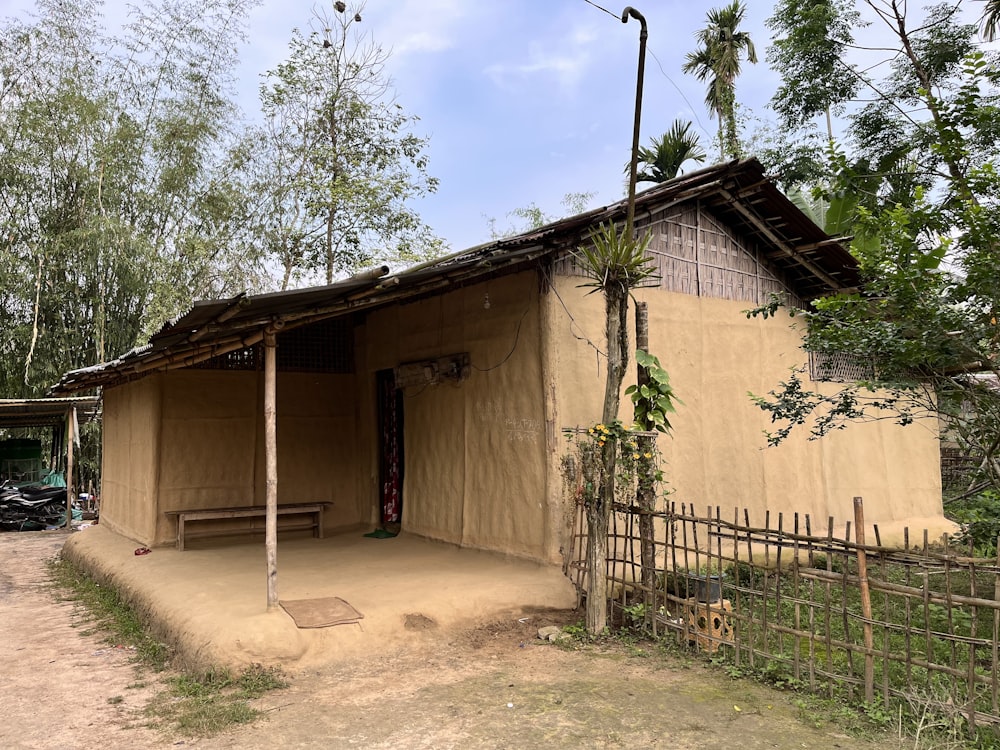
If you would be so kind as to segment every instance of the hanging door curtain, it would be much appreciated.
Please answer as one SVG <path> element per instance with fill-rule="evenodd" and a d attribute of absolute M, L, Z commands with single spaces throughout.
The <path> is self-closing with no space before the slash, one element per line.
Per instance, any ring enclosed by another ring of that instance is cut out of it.
<path fill-rule="evenodd" d="M 381 495 L 381 506 L 382 524 L 399 524 L 401 519 L 403 453 L 402 438 L 402 394 L 396 387 L 393 371 L 387 370 L 378 372 L 379 423 L 381 444 L 380 477 L 382 486 Z"/>

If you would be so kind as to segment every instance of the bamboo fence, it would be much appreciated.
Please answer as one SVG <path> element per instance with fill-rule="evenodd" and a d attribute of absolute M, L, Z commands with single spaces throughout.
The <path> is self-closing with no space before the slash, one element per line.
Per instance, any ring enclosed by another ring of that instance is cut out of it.
<path fill-rule="evenodd" d="M 763 523 L 752 523 L 749 512 L 708 507 L 702 515 L 691 505 L 670 503 L 666 511 L 645 512 L 656 521 L 656 569 L 653 588 L 642 586 L 638 506 L 617 504 L 609 532 L 610 614 L 620 624 L 641 623 L 656 634 L 670 636 L 737 665 L 760 671 L 818 693 L 892 705 L 903 703 L 918 712 L 932 711 L 975 732 L 978 727 L 1000 727 L 1000 653 L 1000 560 L 962 555 L 924 533 L 915 540 L 905 530 L 903 549 L 882 546 L 878 526 L 865 526 L 861 498 L 855 498 L 855 518 L 838 526 L 832 517 L 819 526 L 807 515 L 764 514 Z M 586 532 L 580 503 L 568 570 L 580 591 L 584 591 Z"/>

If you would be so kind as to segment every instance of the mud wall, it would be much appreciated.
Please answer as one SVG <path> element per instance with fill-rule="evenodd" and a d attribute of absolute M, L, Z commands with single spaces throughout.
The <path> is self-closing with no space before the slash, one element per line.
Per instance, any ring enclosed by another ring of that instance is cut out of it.
<path fill-rule="evenodd" d="M 148 545 L 154 543 L 156 523 L 157 476 L 160 445 L 162 377 L 157 375 L 104 390 L 103 398 L 103 457 L 101 511 L 101 523 L 114 531 Z"/>
<path fill-rule="evenodd" d="M 752 403 L 747 392 L 765 395 L 806 360 L 787 316 L 766 320 L 748 320 L 742 311 L 748 304 L 657 290 L 642 290 L 638 296 L 649 303 L 650 348 L 669 372 L 676 393 L 683 402 L 674 418 L 674 435 L 658 439 L 674 501 L 692 503 L 700 510 L 717 505 L 724 509 L 749 508 L 752 519 L 763 525 L 764 512 L 811 514 L 815 529 L 833 515 L 839 526 L 853 517 L 853 496 L 865 498 L 866 522 L 878 522 L 886 541 L 906 523 L 915 529 L 930 528 L 933 533 L 950 528 L 941 508 L 939 449 L 936 424 L 929 420 L 904 428 L 888 423 L 858 424 L 818 441 L 808 441 L 803 430 L 777 448 L 767 448 L 763 432 L 770 427 L 768 416 Z M 601 297 L 584 295 L 575 278 L 559 277 L 544 302 L 550 363 L 545 386 L 555 394 L 552 416 L 560 428 L 591 424 L 600 419 L 605 370 L 594 365 L 594 349 L 576 336 L 583 336 L 599 347 L 603 342 L 604 311 Z M 550 473 L 556 475 L 561 451 L 549 455 Z M 631 402 L 623 396 L 622 421 L 631 420 Z M 635 381 L 634 360 L 624 384 Z M 630 308 L 630 328 L 634 333 L 634 308 Z M 808 384 L 830 388 L 830 384 Z"/>
<path fill-rule="evenodd" d="M 444 381 L 436 385 L 417 385 L 404 388 L 404 446 L 403 529 L 435 539 L 549 561 L 556 559 L 549 543 L 552 536 L 550 503 L 562 501 L 546 494 L 545 426 L 542 388 L 537 275 L 532 272 L 494 280 L 417 302 L 397 305 L 369 314 L 366 325 L 366 346 L 363 356 L 364 385 L 362 434 L 367 445 L 372 521 L 378 517 L 378 446 L 375 428 L 374 385 L 376 372 L 403 363 L 467 352 L 473 365 L 461 382 Z"/>
<path fill-rule="evenodd" d="M 163 513 L 172 510 L 265 504 L 263 409 L 263 374 L 201 370 L 177 370 L 106 390 L 104 412 L 104 476 L 101 520 L 111 528 L 145 544 L 166 544 L 175 539 L 175 521 Z M 359 502 L 356 442 L 355 376 L 280 373 L 277 382 L 278 503 L 330 501 L 324 520 L 327 531 L 359 526 L 363 505 Z"/>
<path fill-rule="evenodd" d="M 159 505 L 161 511 L 266 504 L 262 373 L 179 370 L 164 375 L 162 447 L 160 456 Z M 325 527 L 331 530 L 359 523 L 353 480 L 355 474 L 352 436 L 355 428 L 353 376 L 325 375 L 279 372 L 277 376 L 278 503 L 333 501 L 325 516 Z M 172 520 L 161 515 L 157 542 L 170 541 L 175 533 Z"/>

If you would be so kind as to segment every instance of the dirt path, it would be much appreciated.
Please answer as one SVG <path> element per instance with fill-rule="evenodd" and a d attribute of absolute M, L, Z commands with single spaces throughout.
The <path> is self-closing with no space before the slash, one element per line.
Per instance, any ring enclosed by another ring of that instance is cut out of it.
<path fill-rule="evenodd" d="M 795 706 L 795 697 L 743 681 L 731 681 L 698 662 L 620 648 L 577 651 L 543 644 L 533 637 L 537 626 L 555 617 L 540 614 L 523 623 L 510 616 L 465 633 L 427 633 L 419 648 L 380 654 L 353 664 L 296 675 L 288 689 L 269 694 L 258 703 L 268 718 L 212 738 L 186 739 L 144 728 L 140 710 L 160 687 L 152 677 L 144 688 L 125 654 L 74 626 L 73 606 L 55 601 L 46 583 L 45 560 L 57 553 L 65 536 L 43 533 L 0 534 L 0 687 L 5 697 L 4 722 L 0 723 L 0 748 L 142 748 L 171 746 L 209 748 L 546 748 L 699 748 L 844 748 L 848 750 L 887 746 L 885 741 L 870 744 L 849 737 L 814 711 L 804 713 Z"/>
<path fill-rule="evenodd" d="M 159 687 L 154 684 L 144 685 L 131 662 L 131 653 L 105 643 L 100 634 L 90 633 L 74 614 L 74 604 L 57 601 L 48 580 L 46 561 L 57 555 L 66 539 L 65 532 L 0 533 L 0 693 L 3 697 L 3 720 L 0 724 L 0 747 L 11 749 L 43 748 L 154 747 L 164 739 L 142 726 L 142 709 Z"/>

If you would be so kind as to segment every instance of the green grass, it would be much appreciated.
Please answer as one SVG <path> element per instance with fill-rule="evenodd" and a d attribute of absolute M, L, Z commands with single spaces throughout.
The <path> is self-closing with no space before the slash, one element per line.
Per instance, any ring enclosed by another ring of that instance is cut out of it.
<path fill-rule="evenodd" d="M 269 691 L 284 688 L 287 684 L 279 669 L 253 664 L 237 676 L 224 669 L 212 669 L 200 674 L 181 674 L 168 679 L 169 689 L 155 699 L 147 709 L 147 715 L 171 725 L 181 734 L 192 737 L 213 735 L 233 725 L 251 723 L 262 714 L 250 705 L 249 701 L 260 697 Z"/>
<path fill-rule="evenodd" d="M 94 629 L 104 634 L 104 640 L 111 645 L 128 647 L 134 650 L 137 662 L 147 668 L 157 672 L 165 669 L 170 661 L 171 653 L 169 647 L 151 634 L 136 611 L 127 603 L 115 588 L 103 585 L 62 558 L 56 558 L 48 562 L 50 578 L 57 597 L 77 603 L 85 614 L 85 619 L 93 625 Z"/>
<path fill-rule="evenodd" d="M 963 713 L 974 703 L 979 711 L 993 713 L 990 685 L 992 677 L 991 639 L 1000 615 L 992 606 L 947 606 L 922 599 L 919 593 L 927 581 L 930 591 L 993 599 L 996 577 L 989 568 L 944 564 L 934 560 L 906 564 L 870 558 L 868 578 L 918 590 L 916 596 L 873 591 L 871 597 L 875 701 L 864 704 L 864 687 L 857 683 L 864 675 L 864 655 L 858 651 L 865 640 L 855 556 L 837 553 L 828 557 L 815 555 L 808 567 L 836 575 L 832 580 L 795 579 L 791 569 L 766 568 L 743 562 L 726 567 L 722 594 L 735 608 L 729 622 L 737 631 L 741 653 L 738 663 L 734 648 L 725 646 L 710 660 L 733 678 L 750 678 L 802 695 L 803 711 L 814 710 L 818 716 L 832 713 L 832 706 L 841 706 L 858 719 L 839 718 L 837 723 L 856 728 L 855 734 L 888 730 L 912 740 L 914 748 L 958 746 L 1000 750 L 1000 729 L 972 729 Z M 676 593 L 681 578 L 667 573 L 657 587 L 673 595 L 664 608 L 675 612 L 685 592 Z M 618 606 L 621 624 L 635 628 L 646 627 L 636 605 Z M 683 648 L 688 644 L 682 627 L 675 625 L 663 636 Z M 968 675 L 974 673 L 984 680 L 969 690 Z M 837 640 L 853 644 L 854 653 L 837 644 Z M 811 656 L 816 669 L 811 676 L 807 665 Z M 886 684 L 891 694 L 883 699 Z"/>
<path fill-rule="evenodd" d="M 288 684 L 279 669 L 253 664 L 235 676 L 225 668 L 211 668 L 199 673 L 180 673 L 169 675 L 162 681 L 167 687 L 152 699 L 145 712 L 152 725 L 189 737 L 202 737 L 214 735 L 234 725 L 251 723 L 262 714 L 249 703 L 270 691 L 285 688 Z M 132 649 L 138 671 L 164 672 L 169 669 L 172 653 L 168 646 L 154 636 L 134 608 L 112 587 L 100 583 L 65 560 L 58 558 L 49 562 L 50 580 L 60 599 L 77 603 L 80 612 L 95 632 L 102 633 L 107 644 Z M 144 687 L 147 683 L 141 673 L 130 688 Z M 121 695 L 108 698 L 109 705 L 123 703 Z"/>

